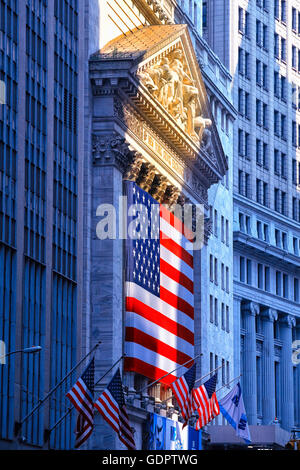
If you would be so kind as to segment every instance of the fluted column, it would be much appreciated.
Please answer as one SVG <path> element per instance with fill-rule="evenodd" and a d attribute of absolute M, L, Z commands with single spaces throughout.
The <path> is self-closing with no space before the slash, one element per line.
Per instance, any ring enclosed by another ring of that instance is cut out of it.
<path fill-rule="evenodd" d="M 296 415 L 297 417 L 297 422 L 296 424 L 299 428 L 300 424 L 300 366 L 299 362 L 296 366 L 296 394 L 295 401 L 297 413 Z M 296 340 L 300 342 L 300 323 L 299 320 L 296 326 Z M 299 343 L 297 343 L 296 347 L 299 352 L 300 347 Z M 297 361 L 299 361 L 300 356 L 298 352 L 297 355 Z"/>
<path fill-rule="evenodd" d="M 267 308 L 261 313 L 263 320 L 263 330 L 264 338 L 262 356 L 262 400 L 263 424 L 268 425 L 275 419 L 275 379 L 274 356 L 274 323 L 278 318 L 277 311 L 271 308 Z"/>
<path fill-rule="evenodd" d="M 248 420 L 251 425 L 257 425 L 257 388 L 256 365 L 256 333 L 255 316 L 259 314 L 259 305 L 253 302 L 249 302 L 243 305 L 243 311 L 245 315 L 245 329 L 246 331 L 244 344 L 243 365 L 243 380 L 244 388 L 243 393 Z"/>
<path fill-rule="evenodd" d="M 234 340 L 234 377 L 238 376 L 241 372 L 241 331 L 241 306 L 242 298 L 238 296 L 234 295 L 233 307 L 234 311 L 234 321 L 233 325 L 235 342 Z"/>
<path fill-rule="evenodd" d="M 294 424 L 294 402 L 293 379 L 292 347 L 292 329 L 296 324 L 295 318 L 290 315 L 285 315 L 280 321 L 281 325 L 280 332 L 280 337 L 282 342 L 281 365 L 281 424 L 283 429 L 290 430 Z"/>

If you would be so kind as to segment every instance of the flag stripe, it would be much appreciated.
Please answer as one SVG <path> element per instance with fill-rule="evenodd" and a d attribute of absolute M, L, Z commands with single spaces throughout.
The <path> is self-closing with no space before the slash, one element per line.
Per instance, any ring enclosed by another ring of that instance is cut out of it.
<path fill-rule="evenodd" d="M 175 335 L 194 346 L 194 336 L 193 332 L 183 325 L 167 317 L 158 311 L 152 308 L 136 299 L 132 297 L 126 297 L 126 309 L 128 313 L 127 321 L 126 325 L 131 326 L 130 318 L 130 314 L 134 313 L 153 323 L 154 327 L 160 327 L 166 330 L 170 333 Z"/>
<path fill-rule="evenodd" d="M 161 205 L 160 208 L 160 217 L 167 222 L 173 227 L 180 233 L 184 235 L 187 239 L 192 241 L 193 239 L 193 234 L 178 218 L 163 205 Z"/>
<path fill-rule="evenodd" d="M 190 292 L 183 286 L 161 272 L 160 275 L 160 282 L 161 286 L 172 294 L 179 298 L 183 301 L 190 305 L 192 308 L 192 312 L 194 313 L 193 307 L 194 297 L 192 293 Z"/>
<path fill-rule="evenodd" d="M 161 286 L 160 291 L 160 298 L 167 303 L 177 309 L 189 316 L 189 317 L 193 319 L 194 317 L 194 309 L 192 305 L 191 305 L 187 302 L 174 294 L 173 294 Z"/>
<path fill-rule="evenodd" d="M 188 355 L 151 336 L 144 333 L 138 329 L 127 326 L 126 331 L 125 337 L 125 341 L 132 342 L 142 346 L 146 344 L 148 349 L 153 351 L 162 356 L 181 365 L 187 362 L 191 358 Z"/>
<path fill-rule="evenodd" d="M 161 272 L 170 278 L 174 281 L 186 288 L 189 292 L 194 293 L 194 286 L 193 281 L 189 278 L 182 272 L 181 272 L 177 269 L 176 269 L 168 263 L 161 257 L 160 262 L 160 268 Z"/>
<path fill-rule="evenodd" d="M 141 302 L 149 308 L 153 309 L 182 326 L 183 326 L 193 333 L 194 329 L 194 323 L 193 318 L 178 310 L 168 303 L 168 299 L 165 301 L 152 294 L 136 284 L 127 282 L 126 285 L 126 296 L 130 298 L 134 298 Z M 149 312 L 154 313 L 150 309 Z"/>
<path fill-rule="evenodd" d="M 166 331 L 161 326 L 157 326 L 153 321 L 146 320 L 145 318 L 138 315 L 132 312 L 127 311 L 127 328 L 134 328 L 152 337 L 156 340 L 162 341 L 163 343 L 166 335 Z M 194 348 L 193 345 L 180 338 L 175 334 L 173 334 L 168 331 L 168 342 L 169 346 L 180 351 L 183 351 L 189 358 L 193 353 Z"/>
<path fill-rule="evenodd" d="M 149 361 L 146 362 L 139 359 L 140 356 L 139 353 L 137 358 L 133 357 L 125 357 L 124 362 L 124 366 L 127 371 L 133 371 L 147 377 L 151 377 L 156 380 L 163 376 L 166 372 L 166 368 L 160 368 L 156 365 L 149 364 Z M 160 381 L 166 385 L 170 385 L 176 379 L 176 375 L 171 374 Z M 146 351 L 148 350 L 142 348 Z M 168 369 L 171 370 L 173 369 Z"/>
<path fill-rule="evenodd" d="M 170 239 L 164 234 L 161 231 L 160 236 L 160 242 L 161 246 L 163 246 L 168 250 L 174 254 L 192 268 L 193 268 L 193 256 L 189 253 L 187 251 L 174 241 Z"/>

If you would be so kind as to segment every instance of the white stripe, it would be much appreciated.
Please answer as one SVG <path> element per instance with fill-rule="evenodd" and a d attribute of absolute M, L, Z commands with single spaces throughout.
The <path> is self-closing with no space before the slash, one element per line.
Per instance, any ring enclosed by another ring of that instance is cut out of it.
<path fill-rule="evenodd" d="M 186 354 L 191 357 L 193 357 L 194 351 L 194 346 L 189 343 L 183 339 L 169 332 L 151 321 L 147 320 L 139 315 L 132 312 L 126 312 L 126 327 L 132 327 L 137 329 L 156 339 L 177 350 Z"/>
<path fill-rule="evenodd" d="M 143 361 L 148 364 L 158 368 L 169 373 L 181 365 L 171 360 L 166 358 L 160 354 L 154 352 L 141 345 L 127 341 L 125 344 L 125 353 L 128 358 L 135 358 Z M 172 374 L 174 377 L 178 377 L 185 373 L 188 369 L 185 367 L 180 367 L 180 369 L 176 371 Z"/>
<path fill-rule="evenodd" d="M 170 292 L 189 303 L 193 308 L 194 305 L 194 294 L 193 294 L 183 286 L 167 276 L 161 272 L 160 275 L 160 284 Z"/>
<path fill-rule="evenodd" d="M 169 238 L 171 239 L 183 248 L 190 254 L 193 256 L 193 252 L 190 248 L 192 243 L 188 241 L 186 237 L 161 217 L 160 220 L 160 229 L 163 233 L 165 235 L 165 239 Z"/>
<path fill-rule="evenodd" d="M 172 252 L 166 248 L 164 246 L 160 245 L 160 258 L 167 262 L 170 265 L 187 276 L 192 282 L 193 280 L 193 268 L 190 266 L 183 260 L 177 256 Z"/>
<path fill-rule="evenodd" d="M 194 320 L 184 313 L 178 310 L 151 293 L 134 283 L 130 282 L 126 282 L 125 288 L 126 296 L 135 298 L 150 307 L 156 310 L 175 322 L 185 327 L 193 333 L 194 331 Z"/>
<path fill-rule="evenodd" d="M 119 429 L 119 422 L 118 418 L 119 418 L 118 414 L 111 405 L 107 398 L 105 394 L 109 395 L 110 400 L 112 401 L 115 406 L 116 406 L 118 410 L 119 408 L 116 402 L 109 392 L 105 390 L 96 402 L 99 408 L 100 408 L 110 421 L 114 422 L 115 426 Z M 111 412 L 113 415 L 113 419 L 112 417 L 107 411 L 104 406 L 99 400 L 101 398 L 107 407 Z"/>

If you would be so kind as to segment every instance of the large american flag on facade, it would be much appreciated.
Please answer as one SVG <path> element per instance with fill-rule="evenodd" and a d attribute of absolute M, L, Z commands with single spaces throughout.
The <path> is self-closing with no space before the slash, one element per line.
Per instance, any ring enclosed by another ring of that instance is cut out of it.
<path fill-rule="evenodd" d="M 126 273 L 125 296 L 126 305 L 125 338 L 125 349 L 126 357 L 124 363 L 125 371 L 133 371 L 155 380 L 179 367 L 194 357 L 194 294 L 193 271 L 193 251 L 188 249 L 192 246 L 186 237 L 192 240 L 191 232 L 187 231 L 181 221 L 150 195 L 132 182 L 128 180 L 125 184 L 128 204 L 128 232 L 126 248 Z M 191 362 L 187 367 L 169 375 L 161 381 L 169 385 L 191 366 Z M 136 204 L 137 214 L 134 209 L 129 208 Z M 138 213 L 140 224 L 136 222 Z"/>
<path fill-rule="evenodd" d="M 107 422 L 114 430 L 118 434 L 119 438 L 128 449 L 135 450 L 135 443 L 126 408 L 121 379 L 120 370 L 118 369 L 107 387 L 94 404 L 95 407 Z"/>
<path fill-rule="evenodd" d="M 194 386 L 196 374 L 196 364 L 194 364 L 186 373 L 171 384 L 171 387 L 175 397 L 180 407 L 182 415 L 185 421 L 184 425 L 186 425 L 193 412 L 193 407 L 192 390 Z"/>
<path fill-rule="evenodd" d="M 93 393 L 94 385 L 94 372 L 95 368 L 94 363 L 94 357 L 90 362 L 81 376 L 66 395 L 77 410 L 79 414 L 78 414 L 75 432 L 76 437 L 75 442 L 75 448 L 80 447 L 89 437 L 93 431 L 94 421 Z"/>
<path fill-rule="evenodd" d="M 217 380 L 217 374 L 214 374 L 211 378 L 199 387 L 193 390 L 194 409 L 197 409 L 199 417 L 196 423 L 196 430 L 199 430 L 218 415 L 220 414 L 220 410 L 215 391 Z"/>

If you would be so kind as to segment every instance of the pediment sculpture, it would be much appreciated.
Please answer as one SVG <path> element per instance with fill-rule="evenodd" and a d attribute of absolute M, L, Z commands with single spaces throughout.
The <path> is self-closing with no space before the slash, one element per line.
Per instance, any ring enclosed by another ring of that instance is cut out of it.
<path fill-rule="evenodd" d="M 188 72 L 185 62 L 183 52 L 181 48 L 177 48 L 161 59 L 159 63 L 137 72 L 137 75 L 143 85 L 147 88 L 149 92 L 163 107 L 173 118 L 180 127 L 192 138 L 197 141 L 203 141 L 204 149 L 210 154 L 212 150 L 211 135 L 209 128 L 212 124 L 211 120 L 203 117 L 201 113 L 198 88 L 195 86 L 195 82 Z"/>

